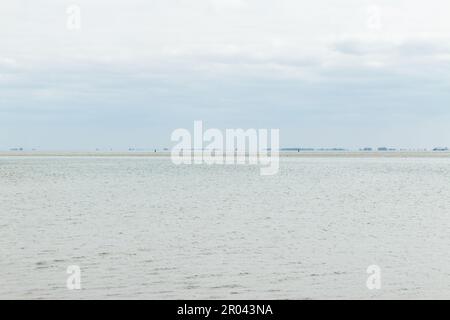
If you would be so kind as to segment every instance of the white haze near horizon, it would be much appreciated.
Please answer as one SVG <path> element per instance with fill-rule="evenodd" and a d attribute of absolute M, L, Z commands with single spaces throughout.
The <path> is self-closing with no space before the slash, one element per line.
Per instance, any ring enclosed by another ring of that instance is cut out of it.
<path fill-rule="evenodd" d="M 171 145 L 170 134 L 176 128 L 192 128 L 193 120 L 203 120 L 206 127 L 229 128 L 280 128 L 281 147 L 354 147 L 377 146 L 423 148 L 449 145 L 450 95 L 450 2 L 443 0 L 422 1 L 416 0 L 271 1 L 263 0 L 132 0 L 122 1 L 108 0 L 41 1 L 17 0 L 0 3 L 0 151 L 15 147 L 46 149 L 140 148 L 167 147 Z M 81 30 L 71 30 L 66 27 L 67 7 L 77 5 L 81 10 Z"/>

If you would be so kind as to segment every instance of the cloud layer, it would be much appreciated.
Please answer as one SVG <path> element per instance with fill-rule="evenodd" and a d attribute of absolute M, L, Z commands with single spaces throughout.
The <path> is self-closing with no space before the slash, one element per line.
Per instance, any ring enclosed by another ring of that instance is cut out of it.
<path fill-rule="evenodd" d="M 0 150 L 15 147 L 54 149 L 77 149 L 169 146 L 170 131 L 179 127 L 188 127 L 198 118 L 211 127 L 257 127 L 280 128 L 282 146 L 332 146 L 355 147 L 370 145 L 414 147 L 430 147 L 449 144 L 450 96 L 450 2 L 439 0 L 428 3 L 421 1 L 330 1 L 205 0 L 193 1 L 184 0 L 76 1 L 18 1 L 0 4 L 0 116 Z M 81 28 L 73 30 L 67 27 L 71 5 L 80 9 Z"/>

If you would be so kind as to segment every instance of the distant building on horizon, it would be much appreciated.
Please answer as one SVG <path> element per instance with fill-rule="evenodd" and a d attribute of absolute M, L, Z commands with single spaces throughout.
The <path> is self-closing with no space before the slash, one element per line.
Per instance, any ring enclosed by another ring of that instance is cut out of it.
<path fill-rule="evenodd" d="M 310 151 L 315 151 L 315 149 L 313 148 L 281 148 L 280 151 L 288 151 L 293 152 Z"/>
<path fill-rule="evenodd" d="M 446 148 L 437 147 L 432 150 L 434 151 L 449 151 L 449 148 L 445 147 Z"/>
<path fill-rule="evenodd" d="M 392 151 L 396 151 L 396 150 L 395 148 L 379 147 L 377 150 L 380 152 Z"/>

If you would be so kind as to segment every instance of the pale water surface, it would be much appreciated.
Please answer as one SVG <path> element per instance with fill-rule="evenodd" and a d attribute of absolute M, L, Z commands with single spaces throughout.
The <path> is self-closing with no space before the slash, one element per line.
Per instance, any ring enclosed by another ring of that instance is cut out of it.
<path fill-rule="evenodd" d="M 240 299 L 247 298 L 289 299 L 346 298 L 450 298 L 450 158 L 369 159 L 359 158 L 283 158 L 278 176 L 259 176 L 259 168 L 251 166 L 173 166 L 169 158 L 83 157 L 0 157 L 0 298 L 54 298 L 67 299 L 90 298 L 185 299 L 208 298 Z M 66 267 L 79 264 L 82 271 L 82 291 L 71 291 L 66 288 Z M 381 268 L 382 286 L 380 290 L 369 290 L 366 286 L 368 265 L 377 265 Z"/>

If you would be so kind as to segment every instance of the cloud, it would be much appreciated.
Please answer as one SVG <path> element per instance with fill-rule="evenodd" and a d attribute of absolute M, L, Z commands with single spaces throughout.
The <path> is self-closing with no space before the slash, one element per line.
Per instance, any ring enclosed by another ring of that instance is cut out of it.
<path fill-rule="evenodd" d="M 449 118 L 450 42 L 449 2 L 442 0 L 425 3 L 419 0 L 403 1 L 377 1 L 377 10 L 367 10 L 374 5 L 371 1 L 349 0 L 339 1 L 197 0 L 137 0 L 59 1 L 43 0 L 38 2 L 22 0 L 1 3 L 0 38 L 0 92 L 1 134 L 9 137 L 10 143 L 19 144 L 27 136 L 30 144 L 41 144 L 36 133 L 55 125 L 61 133 L 45 137 L 49 145 L 60 146 L 64 137 L 64 125 L 72 127 L 71 135 L 82 131 L 85 124 L 92 124 L 92 132 L 101 131 L 103 137 L 119 128 L 124 128 L 122 141 L 139 139 L 130 132 L 145 132 L 147 124 L 161 131 L 148 128 L 154 142 L 164 144 L 171 128 L 184 125 L 195 119 L 209 120 L 217 126 L 277 126 L 288 131 L 294 144 L 296 135 L 306 134 L 311 140 L 311 145 L 326 138 L 313 135 L 326 124 L 343 129 L 342 139 L 348 139 L 352 127 L 368 140 L 375 140 L 374 131 L 364 134 L 364 127 L 374 127 L 395 121 L 410 130 L 421 121 Z M 81 30 L 70 30 L 66 27 L 67 7 L 75 4 L 81 8 Z M 379 13 L 380 28 L 371 28 L 374 13 Z M 336 143 L 340 137 L 338 129 L 334 135 Z M 298 125 L 309 127 L 310 133 L 302 129 Z M 403 124 L 402 117 L 410 120 Z M 89 142 L 79 141 L 80 146 Z"/>

